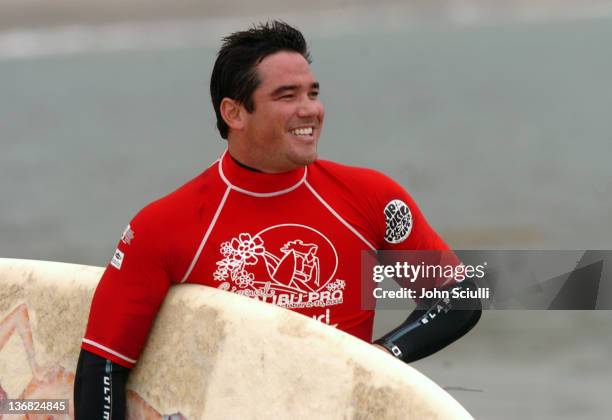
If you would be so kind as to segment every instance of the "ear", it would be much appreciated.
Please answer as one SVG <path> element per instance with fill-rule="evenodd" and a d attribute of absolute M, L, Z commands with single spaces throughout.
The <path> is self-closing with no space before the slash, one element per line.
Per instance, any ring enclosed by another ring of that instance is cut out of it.
<path fill-rule="evenodd" d="M 237 130 L 241 130 L 244 126 L 244 120 L 243 115 L 244 109 L 238 101 L 226 97 L 222 99 L 220 106 L 220 112 L 223 119 L 228 126 L 232 129 Z"/>

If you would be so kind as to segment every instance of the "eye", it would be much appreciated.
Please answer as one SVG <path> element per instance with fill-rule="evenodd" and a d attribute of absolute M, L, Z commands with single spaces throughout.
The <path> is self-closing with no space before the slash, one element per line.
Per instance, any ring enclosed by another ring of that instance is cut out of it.
<path fill-rule="evenodd" d="M 313 99 L 314 99 L 318 98 L 319 94 L 319 91 L 313 91 L 309 93 L 309 97 Z"/>

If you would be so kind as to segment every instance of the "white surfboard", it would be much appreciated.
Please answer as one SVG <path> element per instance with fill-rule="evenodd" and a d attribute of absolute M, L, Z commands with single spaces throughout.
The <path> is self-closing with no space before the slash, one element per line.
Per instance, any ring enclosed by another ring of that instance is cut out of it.
<path fill-rule="evenodd" d="M 369 344 L 297 313 L 245 297 L 203 286 L 182 285 L 171 288 L 152 330 L 146 348 L 130 378 L 128 398 L 128 417 L 134 419 L 186 418 L 194 419 L 471 419 L 469 413 L 446 392 L 419 372 Z M 94 289 L 102 273 L 103 268 L 53 262 L 9 259 L 0 259 L 0 398 L 71 398 L 76 363 Z"/>

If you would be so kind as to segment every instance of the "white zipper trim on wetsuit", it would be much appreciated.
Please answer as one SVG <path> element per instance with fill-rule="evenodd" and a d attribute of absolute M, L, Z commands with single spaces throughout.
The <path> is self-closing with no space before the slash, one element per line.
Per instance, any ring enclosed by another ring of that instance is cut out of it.
<path fill-rule="evenodd" d="M 130 363 L 134 364 L 137 362 L 136 361 L 113 350 L 94 341 L 84 338 L 83 337 L 82 342 L 98 348 L 108 353 L 116 356 Z"/>
<path fill-rule="evenodd" d="M 304 183 L 306 179 L 307 173 L 307 167 L 304 167 L 304 173 L 301 179 L 297 183 L 290 187 L 285 189 L 268 193 L 259 193 L 251 191 L 238 187 L 234 185 L 228 180 L 223 171 L 222 164 L 226 151 L 220 159 L 218 167 L 220 176 L 226 184 L 229 187 L 233 189 L 238 192 L 248 195 L 261 198 L 272 197 L 282 195 L 292 191 L 296 189 Z"/>
<path fill-rule="evenodd" d="M 305 181 L 305 185 L 311 192 L 331 213 L 346 227 L 355 235 L 360 239 L 374 251 L 378 250 L 368 241 L 368 240 L 351 225 L 346 221 L 325 201 L 307 181 Z"/>
<path fill-rule="evenodd" d="M 211 233 L 225 203 L 230 192 L 232 188 L 228 186 L 211 221 L 203 237 L 198 249 L 195 254 L 187 271 L 182 279 L 179 283 L 185 283 L 195 266 L 199 258 L 207 240 Z"/>

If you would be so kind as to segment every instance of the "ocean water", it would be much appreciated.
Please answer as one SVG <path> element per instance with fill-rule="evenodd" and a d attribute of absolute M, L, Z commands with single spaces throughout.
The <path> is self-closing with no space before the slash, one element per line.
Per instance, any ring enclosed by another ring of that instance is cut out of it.
<path fill-rule="evenodd" d="M 610 249 L 612 245 L 612 172 L 611 157 L 612 57 L 608 50 L 612 36 L 612 18 L 541 24 L 505 24 L 462 27 L 358 27 L 312 35 L 313 68 L 322 85 L 322 99 L 328 112 L 320 145 L 321 157 L 384 171 L 410 190 L 431 223 L 456 248 Z M 146 48 L 0 59 L 0 256 L 52 260 L 101 265 L 107 262 L 124 227 L 137 210 L 204 170 L 225 148 L 217 133 L 208 95 L 208 83 L 217 41 L 200 43 Z M 478 418 L 605 418 L 607 410 L 604 390 L 612 378 L 609 360 L 612 333 L 610 312 L 508 312 L 485 313 L 479 327 L 466 339 L 415 366 L 443 385 Z M 377 314 L 377 334 L 383 333 L 406 315 L 395 312 Z"/>

